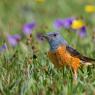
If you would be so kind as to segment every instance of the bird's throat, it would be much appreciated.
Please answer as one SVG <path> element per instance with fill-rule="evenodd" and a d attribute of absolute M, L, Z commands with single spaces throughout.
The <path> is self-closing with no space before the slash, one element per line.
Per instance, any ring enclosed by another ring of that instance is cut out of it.
<path fill-rule="evenodd" d="M 51 43 L 50 44 L 50 49 L 52 52 L 56 51 L 56 50 L 60 45 L 60 43 L 57 43 L 53 42 Z"/>

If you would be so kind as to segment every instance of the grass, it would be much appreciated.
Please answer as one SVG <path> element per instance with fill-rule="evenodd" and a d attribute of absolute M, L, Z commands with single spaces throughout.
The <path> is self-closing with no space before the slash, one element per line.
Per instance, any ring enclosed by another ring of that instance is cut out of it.
<path fill-rule="evenodd" d="M 83 12 L 83 8 L 86 3 L 90 2 L 90 0 L 85 1 L 85 0 L 81 3 L 81 0 L 80 3 L 75 0 L 70 0 L 72 1 L 66 0 L 60 0 L 55 2 L 54 0 L 50 0 L 45 2 L 45 4 L 38 4 L 36 3 L 32 0 L 26 1 L 28 0 L 17 0 L 17 2 L 13 2 L 12 0 L 7 1 L 7 0 L 2 1 L 2 0 L 0 2 L 0 10 L 1 14 L 0 18 L 1 18 L 0 28 L 2 33 L 4 33 L 8 32 L 12 34 L 16 33 L 20 33 L 22 32 L 21 28 L 23 24 L 23 23 L 34 20 L 35 19 L 39 26 L 42 25 L 47 25 L 49 28 L 45 30 L 44 28 L 40 27 L 35 31 L 33 33 L 33 40 L 30 45 L 26 45 L 27 37 L 25 36 L 19 44 L 19 45 L 13 48 L 14 47 L 9 46 L 7 42 L 8 48 L 6 51 L 0 53 L 0 95 L 95 95 L 95 65 L 87 66 L 82 66 L 78 71 L 78 81 L 77 86 L 73 84 L 72 74 L 72 70 L 69 69 L 65 67 L 61 70 L 54 67 L 50 60 L 49 60 L 47 56 L 47 52 L 49 49 L 47 42 L 40 42 L 35 39 L 35 32 L 39 32 L 44 30 L 46 32 L 50 31 L 54 31 L 53 27 L 52 29 L 52 24 L 53 20 L 62 17 L 62 18 L 69 17 L 73 15 L 78 16 L 82 16 L 85 18 L 85 22 L 88 24 L 88 28 L 87 32 L 88 34 L 86 38 L 81 38 L 76 35 L 75 32 L 67 32 L 69 31 L 63 29 L 60 31 L 62 35 L 68 42 L 68 43 L 74 47 L 83 54 L 93 58 L 95 58 L 95 43 L 92 38 L 93 34 L 94 24 L 95 24 L 93 20 L 90 20 L 92 15 L 87 14 Z M 1 44 L 2 45 L 6 40 L 5 36 L 0 35 L 1 39 L 0 45 Z M 73 10 L 74 14 L 71 14 Z M 35 46 L 34 50 L 32 47 Z M 64 6 L 63 8 L 63 4 L 64 2 Z M 23 9 L 26 8 L 27 10 Z M 45 11 L 46 13 L 43 12 Z"/>
<path fill-rule="evenodd" d="M 24 53 L 19 53 L 22 51 L 18 51 L 20 52 L 16 55 L 18 56 L 13 57 L 13 54 L 10 54 L 10 59 L 9 57 L 9 53 L 8 55 L 6 54 L 3 55 L 2 60 L 3 60 L 0 66 L 0 91 L 1 95 L 37 95 L 73 95 L 86 95 L 87 92 L 87 95 L 94 95 L 95 91 L 95 76 L 94 78 L 95 71 L 94 66 L 84 67 L 78 71 L 78 83 L 77 85 L 73 85 L 72 80 L 72 71 L 69 70 L 65 68 L 62 70 L 60 70 L 56 68 L 52 65 L 44 54 L 40 57 L 37 59 L 33 59 L 32 62 L 30 61 L 29 60 L 29 57 L 25 56 Z M 28 64 L 28 60 L 29 62 Z"/>

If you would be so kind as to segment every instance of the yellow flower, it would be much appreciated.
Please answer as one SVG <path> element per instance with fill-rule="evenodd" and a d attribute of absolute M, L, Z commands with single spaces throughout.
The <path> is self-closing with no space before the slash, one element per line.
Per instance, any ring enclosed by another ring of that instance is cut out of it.
<path fill-rule="evenodd" d="M 74 20 L 72 23 L 71 28 L 74 29 L 79 29 L 83 27 L 85 25 L 83 21 L 79 19 L 80 20 Z"/>
<path fill-rule="evenodd" d="M 45 0 L 34 0 L 37 2 L 35 3 L 40 3 L 40 4 L 45 2 Z"/>
<path fill-rule="evenodd" d="M 85 8 L 85 12 L 90 13 L 91 13 L 95 12 L 95 6 L 93 5 L 86 5 Z"/>

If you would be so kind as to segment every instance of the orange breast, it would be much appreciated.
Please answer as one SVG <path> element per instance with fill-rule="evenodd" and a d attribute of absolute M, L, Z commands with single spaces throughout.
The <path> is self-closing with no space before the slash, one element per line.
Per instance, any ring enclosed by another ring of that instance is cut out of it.
<path fill-rule="evenodd" d="M 57 47 L 59 48 L 54 52 L 49 51 L 48 54 L 49 57 L 53 64 L 58 67 L 63 67 L 65 64 L 70 66 L 76 69 L 77 68 L 79 67 L 80 63 L 80 59 L 74 57 L 69 54 L 67 50 L 66 52 L 66 47 L 64 46 L 59 46 L 61 47 Z"/>

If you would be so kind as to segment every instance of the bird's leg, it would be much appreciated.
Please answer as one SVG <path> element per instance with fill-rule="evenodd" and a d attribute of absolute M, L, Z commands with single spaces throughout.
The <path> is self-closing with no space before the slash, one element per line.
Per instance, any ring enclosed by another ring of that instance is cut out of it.
<path fill-rule="evenodd" d="M 77 84 L 77 78 L 78 74 L 77 76 L 77 70 L 74 69 L 73 79 L 73 83 L 76 84 Z"/>
<path fill-rule="evenodd" d="M 77 78 L 78 74 L 77 76 L 78 69 L 80 65 L 80 59 L 76 58 L 73 58 L 72 61 L 72 67 L 74 74 L 73 73 L 73 78 L 74 84 L 77 84 Z"/>
<path fill-rule="evenodd" d="M 73 75 L 74 80 L 77 80 L 77 70 L 74 70 L 74 77 Z"/>

